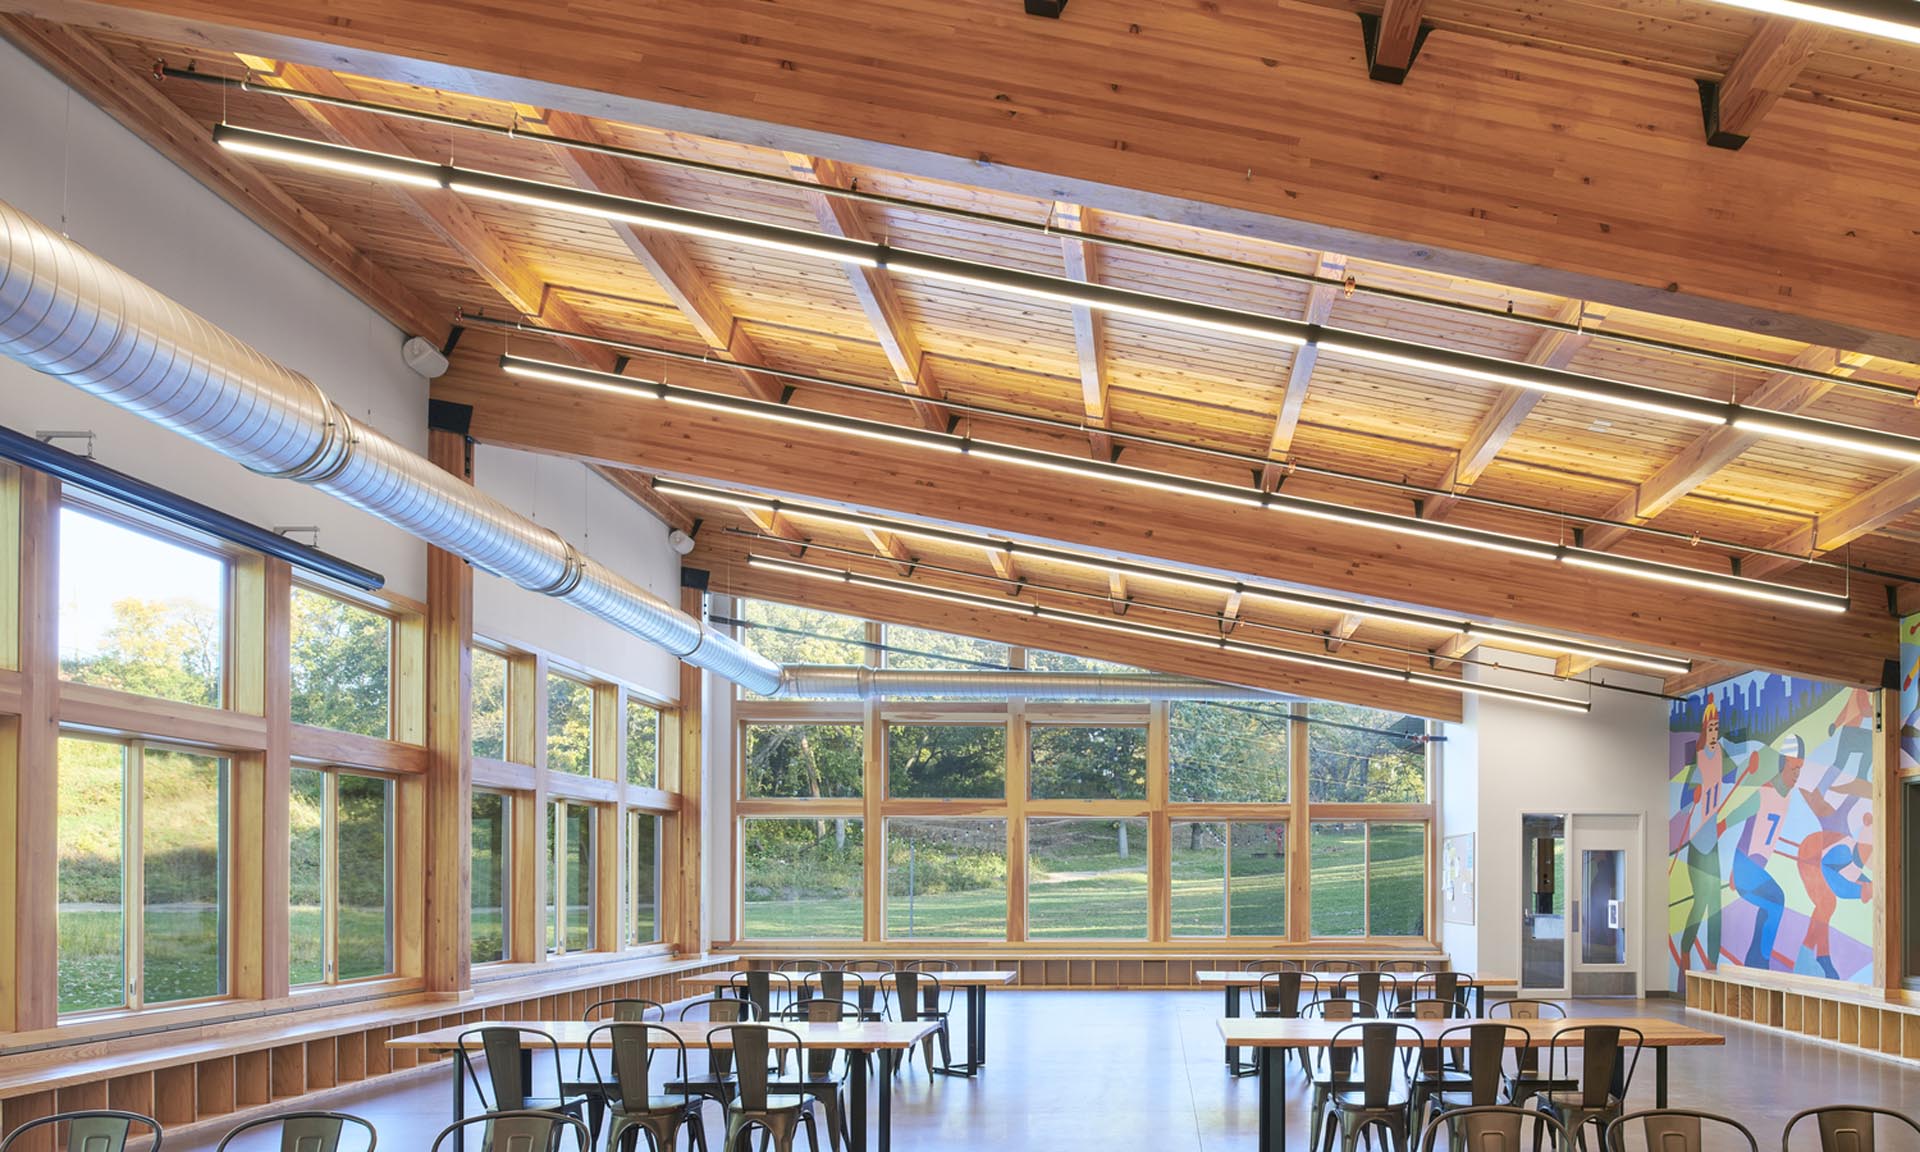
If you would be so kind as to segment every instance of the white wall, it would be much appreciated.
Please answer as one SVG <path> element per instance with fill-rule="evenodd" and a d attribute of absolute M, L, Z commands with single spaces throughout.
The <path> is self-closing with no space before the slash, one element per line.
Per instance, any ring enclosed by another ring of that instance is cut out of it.
<path fill-rule="evenodd" d="M 0 198 L 69 236 L 294 370 L 307 374 L 348 411 L 416 450 L 425 450 L 427 382 L 403 366 L 397 354 L 404 335 L 323 274 L 8 45 L 0 45 Z M 0 356 L 0 423 L 28 434 L 43 430 L 89 430 L 97 434 L 96 457 L 110 466 L 265 527 L 317 525 L 320 547 L 382 573 L 392 591 L 419 600 L 425 594 L 425 548 L 409 535 L 298 483 L 264 479 L 183 438 Z M 680 560 L 665 544 L 666 527 L 578 463 L 483 447 L 475 460 L 479 487 L 554 529 L 594 557 L 677 605 Z M 476 628 L 487 636 L 540 647 L 669 703 L 677 694 L 677 663 L 664 652 L 562 604 L 483 575 L 476 580 Z"/>
<path fill-rule="evenodd" d="M 1666 707 L 1661 698 L 1594 689 L 1591 712 L 1583 716 L 1487 697 L 1471 699 L 1465 717 L 1474 739 L 1456 744 L 1452 738 L 1460 726 L 1448 726 L 1449 773 L 1462 749 L 1475 744 L 1478 922 L 1471 931 L 1478 969 L 1491 974 L 1517 976 L 1520 966 L 1520 905 L 1522 894 L 1520 819 L 1523 813 L 1616 814 L 1641 816 L 1643 894 L 1636 926 L 1641 944 L 1642 988 L 1663 989 L 1668 968 L 1665 932 Z M 1469 674 L 1483 681 L 1540 692 L 1540 679 L 1507 669 L 1475 668 Z M 1607 671 L 1608 680 L 1657 693 L 1659 681 Z M 1551 660 L 1501 653 L 1502 664 L 1551 669 Z M 1443 816 L 1449 831 L 1466 831 L 1463 813 L 1450 812 Z"/>
<path fill-rule="evenodd" d="M 1463 723 L 1445 725 L 1438 758 L 1439 768 L 1440 837 L 1444 838 L 1465 834 L 1475 834 L 1476 871 L 1480 870 L 1479 815 L 1479 736 L 1475 706 L 1478 698 L 1470 695 L 1464 698 Z M 1480 971 L 1479 923 L 1489 914 L 1483 880 L 1476 875 L 1475 924 L 1466 925 L 1447 922 L 1442 904 L 1441 921 L 1441 944 L 1457 969 L 1470 972 Z"/>

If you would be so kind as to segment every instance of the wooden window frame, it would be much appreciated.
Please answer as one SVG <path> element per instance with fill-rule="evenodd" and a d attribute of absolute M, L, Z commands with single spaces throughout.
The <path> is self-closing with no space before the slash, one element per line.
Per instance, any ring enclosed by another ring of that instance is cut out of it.
<path fill-rule="evenodd" d="M 322 835 L 323 855 L 322 900 L 322 980 L 296 984 L 288 983 L 295 993 L 311 990 L 390 980 L 399 973 L 400 953 L 398 838 L 400 827 L 400 781 L 388 774 L 348 765 L 295 762 L 293 769 L 320 772 L 322 779 Z M 338 975 L 339 907 L 338 786 L 342 775 L 378 780 L 388 786 L 386 849 L 385 865 L 390 903 L 387 931 L 388 968 L 382 973 L 343 979 Z"/>
<path fill-rule="evenodd" d="M 407 644 L 403 635 L 404 616 L 396 611 L 390 598 L 343 589 L 304 574 L 296 574 L 291 583 L 292 592 L 302 591 L 330 599 L 384 618 L 388 624 L 388 645 L 387 734 L 383 737 L 373 737 L 358 733 L 339 732 L 343 735 L 392 743 L 419 743 L 418 739 L 408 741 L 399 739 L 407 719 L 402 705 L 401 666 Z M 311 725 L 301 725 L 325 731 L 340 731 Z"/>

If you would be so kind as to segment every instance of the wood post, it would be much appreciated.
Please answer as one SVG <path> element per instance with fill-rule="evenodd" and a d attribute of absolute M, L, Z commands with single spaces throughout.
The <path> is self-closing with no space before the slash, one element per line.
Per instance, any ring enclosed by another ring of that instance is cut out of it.
<path fill-rule="evenodd" d="M 594 913 L 593 949 L 616 952 L 624 945 L 627 914 L 621 883 L 626 852 L 626 823 L 623 803 L 594 805 L 593 884 L 590 900 Z M 616 796 L 625 796 L 625 729 L 623 711 L 624 689 L 614 684 L 596 684 L 593 689 L 592 764 L 594 776 L 617 782 Z"/>
<path fill-rule="evenodd" d="M 0 906 L 9 910 L 0 923 L 0 1030 L 26 1031 L 53 1026 L 57 1019 L 57 731 L 54 710 L 58 690 L 57 621 L 59 482 L 33 470 L 15 469 L 9 478 L 5 502 L 12 530 L 4 547 L 18 558 L 18 602 L 7 606 L 20 680 L 19 716 L 0 720 L 0 827 L 12 831 L 12 847 L 0 855 Z"/>
<path fill-rule="evenodd" d="M 1291 772 L 1287 796 L 1292 814 L 1287 824 L 1286 913 L 1289 940 L 1304 941 L 1311 937 L 1311 924 L 1309 787 L 1309 737 L 1305 703 L 1296 703 L 1291 706 L 1291 717 L 1288 727 L 1288 748 Z"/>
<path fill-rule="evenodd" d="M 469 564 L 454 554 L 430 547 L 428 554 L 426 640 L 426 733 L 428 753 L 425 807 L 425 881 L 421 938 L 424 987 L 428 993 L 456 994 L 471 987 L 470 927 L 471 909 L 470 876 L 472 764 L 470 738 L 473 577 Z M 472 483 L 472 468 L 468 440 L 457 432 L 435 429 L 429 432 L 429 456 L 436 465 Z M 525 860 L 515 860 L 516 871 L 528 871 Z"/>
<path fill-rule="evenodd" d="M 701 799 L 704 791 L 702 670 L 684 662 L 680 666 L 679 701 L 677 712 L 679 783 L 682 804 L 672 822 L 677 851 L 677 870 L 662 879 L 663 886 L 676 895 L 676 912 L 671 924 L 663 919 L 662 937 L 672 942 L 679 954 L 703 953 L 711 943 L 701 901 L 703 870 L 702 854 L 704 807 Z M 705 590 L 682 586 L 681 610 L 704 619 Z"/>
<path fill-rule="evenodd" d="M 1150 705 L 1147 735 L 1147 800 L 1150 812 L 1148 824 L 1148 939 L 1154 943 L 1170 940 L 1172 931 L 1171 822 L 1168 812 L 1170 790 L 1169 703 L 1157 700 Z"/>
<path fill-rule="evenodd" d="M 232 702 L 234 710 L 265 719 L 265 746 L 260 752 L 233 756 L 228 764 L 232 819 L 229 831 L 232 940 L 229 990 L 238 998 L 279 998 L 288 994 L 290 875 L 286 847 L 290 837 L 291 705 L 291 567 L 286 561 L 249 555 L 233 563 Z"/>

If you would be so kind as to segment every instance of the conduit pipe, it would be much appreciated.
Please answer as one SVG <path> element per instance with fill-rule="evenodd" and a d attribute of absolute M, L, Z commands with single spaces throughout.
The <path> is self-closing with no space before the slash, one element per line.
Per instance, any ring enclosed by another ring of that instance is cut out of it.
<path fill-rule="evenodd" d="M 761 695 L 780 693 L 781 668 L 583 554 L 556 534 L 458 479 L 337 407 L 312 380 L 280 365 L 152 288 L 0 201 L 0 353 L 202 444 L 262 475 L 307 483 L 523 588 L 559 599 Z"/>

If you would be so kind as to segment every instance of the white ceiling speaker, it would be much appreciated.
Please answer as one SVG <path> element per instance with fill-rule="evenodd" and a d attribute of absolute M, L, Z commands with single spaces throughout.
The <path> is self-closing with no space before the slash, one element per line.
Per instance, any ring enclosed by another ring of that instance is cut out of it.
<path fill-rule="evenodd" d="M 675 529 L 668 534 L 668 543 L 675 553 L 682 556 L 687 555 L 693 551 L 696 543 L 693 537 L 682 531 Z"/>
<path fill-rule="evenodd" d="M 401 358 L 408 368 L 426 379 L 436 379 L 445 374 L 449 367 L 449 361 L 434 344 L 418 335 L 406 340 L 401 349 Z"/>

